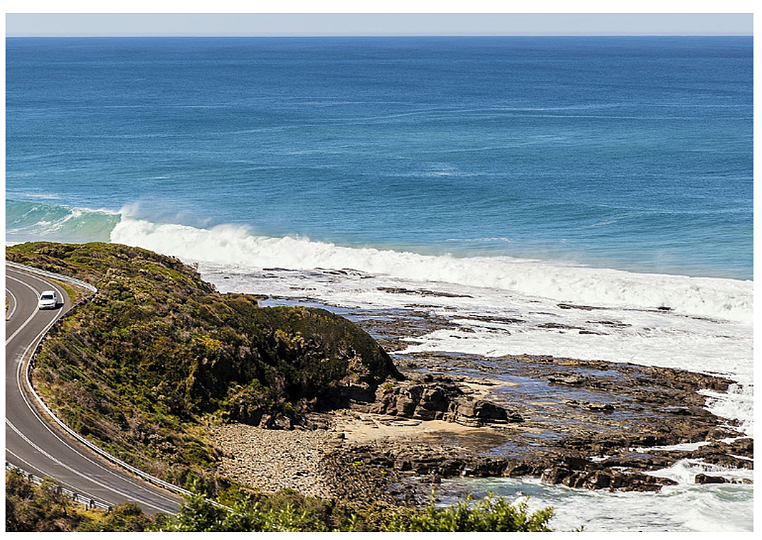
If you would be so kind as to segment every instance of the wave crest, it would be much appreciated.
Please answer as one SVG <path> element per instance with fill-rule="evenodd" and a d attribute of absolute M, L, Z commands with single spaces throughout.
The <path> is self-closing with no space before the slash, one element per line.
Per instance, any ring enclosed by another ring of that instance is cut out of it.
<path fill-rule="evenodd" d="M 36 202 L 23 202 L 7 200 L 6 205 L 6 240 L 13 241 L 45 240 L 49 241 L 77 243 L 99 241 L 108 243 L 112 231 L 121 218 L 119 213 L 106 210 L 97 210 Z"/>
<path fill-rule="evenodd" d="M 505 257 L 456 257 L 449 255 L 437 256 L 371 248 L 353 248 L 296 237 L 273 238 L 256 235 L 246 227 L 226 225 L 205 229 L 173 224 L 161 224 L 125 217 L 113 228 L 110 241 L 143 247 L 190 261 L 220 264 L 253 269 L 276 267 L 304 270 L 317 268 L 352 269 L 375 275 L 386 275 L 407 280 L 446 282 L 469 286 L 493 288 L 565 302 L 595 306 L 645 308 L 669 308 L 680 313 L 705 317 L 726 319 L 751 324 L 753 316 L 753 282 L 716 278 L 702 278 L 657 274 L 641 274 L 615 270 L 573 266 L 534 260 Z"/>
<path fill-rule="evenodd" d="M 753 317 L 753 282 L 729 279 L 634 273 L 616 270 L 566 265 L 562 263 L 506 257 L 457 257 L 450 255 L 429 255 L 364 247 L 346 247 L 301 237 L 272 238 L 255 234 L 251 229 L 243 226 L 223 225 L 207 229 L 175 224 L 160 224 L 141 219 L 135 207 L 126 206 L 119 212 L 70 207 L 39 202 L 6 201 L 6 241 L 43 240 L 65 242 L 109 241 L 142 247 L 190 261 L 220 264 L 242 269 L 258 269 L 274 267 L 302 270 L 319 269 L 354 269 L 365 273 L 421 282 L 444 282 L 467 286 L 499 289 L 522 295 L 547 298 L 559 302 L 606 307 L 627 307 L 651 309 L 665 307 L 683 314 L 724 319 L 751 324 Z"/>

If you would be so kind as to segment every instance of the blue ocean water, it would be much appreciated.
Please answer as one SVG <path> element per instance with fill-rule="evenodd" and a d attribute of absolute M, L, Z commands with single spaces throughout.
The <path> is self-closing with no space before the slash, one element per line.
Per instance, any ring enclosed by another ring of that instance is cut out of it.
<path fill-rule="evenodd" d="M 455 38 L 7 38 L 7 90 L 6 239 L 108 240 L 120 214 L 153 222 L 209 229 L 222 224 L 245 226 L 254 235 L 277 238 L 292 236 L 354 248 L 371 247 L 433 255 L 526 257 L 628 271 L 752 279 L 752 37 L 463 37 Z"/>

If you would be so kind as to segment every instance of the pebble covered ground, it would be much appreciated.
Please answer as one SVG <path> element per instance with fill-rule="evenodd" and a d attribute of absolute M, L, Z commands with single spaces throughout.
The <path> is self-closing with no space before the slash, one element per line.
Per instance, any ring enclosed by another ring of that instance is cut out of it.
<path fill-rule="evenodd" d="M 345 468 L 356 457 L 354 452 L 368 444 L 393 445 L 406 445 L 429 435 L 443 432 L 455 434 L 479 431 L 448 422 L 414 420 L 340 409 L 331 413 L 313 413 L 308 416 L 312 421 L 322 425 L 323 429 L 305 430 L 273 430 L 235 423 L 208 427 L 210 439 L 223 454 L 218 470 L 219 474 L 265 492 L 275 492 L 286 488 L 295 490 L 303 494 L 323 498 L 336 498 L 372 495 L 377 499 L 386 497 L 377 477 L 364 475 L 362 471 Z"/>
<path fill-rule="evenodd" d="M 210 438 L 224 454 L 219 472 L 223 475 L 234 479 L 266 492 L 273 492 L 288 488 L 293 489 L 303 494 L 323 498 L 331 498 L 334 492 L 322 459 L 341 442 L 341 434 L 334 431 L 322 430 L 272 430 L 241 424 L 229 424 L 210 428 Z"/>

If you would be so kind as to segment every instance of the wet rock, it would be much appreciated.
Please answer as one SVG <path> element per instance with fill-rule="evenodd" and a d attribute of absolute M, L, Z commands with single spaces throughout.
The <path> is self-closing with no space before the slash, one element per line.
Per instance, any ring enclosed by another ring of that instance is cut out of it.
<path fill-rule="evenodd" d="M 688 407 L 671 406 L 673 407 L 666 407 L 665 412 L 672 414 L 687 416 L 690 416 L 695 413 Z"/>
<path fill-rule="evenodd" d="M 615 321 L 601 320 L 599 321 L 586 321 L 587 323 L 592 324 L 597 324 L 614 328 L 622 328 L 631 327 L 631 325 L 620 321 Z"/>
<path fill-rule="evenodd" d="M 565 303 L 560 303 L 556 305 L 562 309 L 575 309 L 587 311 L 598 310 L 604 309 L 606 308 L 600 307 L 581 305 L 577 305 Z"/>
<path fill-rule="evenodd" d="M 418 295 L 426 297 L 462 298 L 472 298 L 472 296 L 468 295 L 437 291 L 433 291 L 425 289 L 414 290 L 396 287 L 378 287 L 377 290 L 393 294 L 399 294 Z"/>
<path fill-rule="evenodd" d="M 519 413 L 512 411 L 508 411 L 505 407 L 489 401 L 481 399 L 477 400 L 461 399 L 452 406 L 452 417 L 455 422 L 463 425 L 472 426 L 479 426 L 489 422 L 495 423 L 522 422 L 523 418 Z"/>
<path fill-rule="evenodd" d="M 610 412 L 615 410 L 615 408 L 612 404 L 608 403 L 584 402 L 576 400 L 565 400 L 564 403 L 570 406 L 584 409 L 589 411 L 596 412 Z"/>
<path fill-rule="evenodd" d="M 568 469 L 561 467 L 555 467 L 544 470 L 540 480 L 544 483 L 553 485 L 558 484 L 565 478 L 570 475 L 570 471 Z"/>
<path fill-rule="evenodd" d="M 695 475 L 695 484 L 718 484 L 729 483 L 729 481 L 723 477 L 706 475 L 702 473 Z"/>
<path fill-rule="evenodd" d="M 691 453 L 691 457 L 697 459 L 701 459 L 706 462 L 715 465 L 728 468 L 745 469 L 754 469 L 754 462 L 752 459 L 741 456 L 737 456 L 712 449 L 704 450 L 701 449 Z"/>
<path fill-rule="evenodd" d="M 538 328 L 551 329 L 576 330 L 584 330 L 579 327 L 570 326 L 562 324 L 549 322 L 551 323 L 545 323 L 538 325 Z"/>
<path fill-rule="evenodd" d="M 574 488 L 589 489 L 606 489 L 613 491 L 657 492 L 665 485 L 674 485 L 677 483 L 670 479 L 660 478 L 638 473 L 630 473 L 608 470 L 596 470 L 592 471 L 578 470 L 572 470 L 562 467 L 554 467 L 543 472 L 541 481 L 550 484 L 559 484 Z"/>
<path fill-rule="evenodd" d="M 547 377 L 548 382 L 555 384 L 567 385 L 572 386 L 580 386 L 587 382 L 588 378 L 584 376 L 582 376 L 575 374 L 565 374 L 557 373 Z"/>

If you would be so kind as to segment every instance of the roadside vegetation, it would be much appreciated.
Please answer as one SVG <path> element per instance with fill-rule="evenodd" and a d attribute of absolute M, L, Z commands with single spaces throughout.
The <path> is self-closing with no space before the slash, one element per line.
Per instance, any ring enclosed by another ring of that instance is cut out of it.
<path fill-rule="evenodd" d="M 316 532 L 344 531 L 357 532 L 550 532 L 548 524 L 553 514 L 549 507 L 533 513 L 528 513 L 526 501 L 512 506 L 504 498 L 491 495 L 479 501 L 467 499 L 449 507 L 438 507 L 433 501 L 425 508 L 409 508 L 378 502 L 361 506 L 347 501 L 327 501 L 303 496 L 288 490 L 272 495 L 263 495 L 235 489 L 220 495 L 219 500 L 227 502 L 228 509 L 216 506 L 201 496 L 190 497 L 177 516 L 161 519 L 149 526 L 151 530 L 174 531 L 195 531 Z"/>
<path fill-rule="evenodd" d="M 415 532 L 466 531 L 472 532 L 551 531 L 547 524 L 552 517 L 552 510 L 548 508 L 529 514 L 525 501 L 513 506 L 502 498 L 491 496 L 479 501 L 464 500 L 450 507 L 437 507 L 433 502 L 423 509 L 401 507 L 383 503 L 373 503 L 361 506 L 345 501 L 328 501 L 300 495 L 290 490 L 274 494 L 263 494 L 237 487 L 228 488 L 217 497 L 227 508 L 214 504 L 200 495 L 189 496 L 177 516 L 162 514 L 147 517 L 137 505 L 130 503 L 118 505 L 109 512 L 88 510 L 57 493 L 52 482 L 46 479 L 40 487 L 32 484 L 18 470 L 6 473 L 6 532 L 25 531 L 110 531 L 223 532 L 319 532 L 340 531 L 363 532 Z"/>
<path fill-rule="evenodd" d="M 97 510 L 87 510 L 80 504 L 74 502 L 56 489 L 55 483 L 50 479 L 45 479 L 39 486 L 31 482 L 17 468 L 6 472 L 6 532 L 61 532 L 84 531 L 143 531 L 154 522 L 134 503 L 119 504 L 108 513 Z"/>
<path fill-rule="evenodd" d="M 66 292 L 69 301 L 72 305 L 76 304 L 79 297 L 77 290 L 69 284 L 58 280 L 52 280 Z"/>

